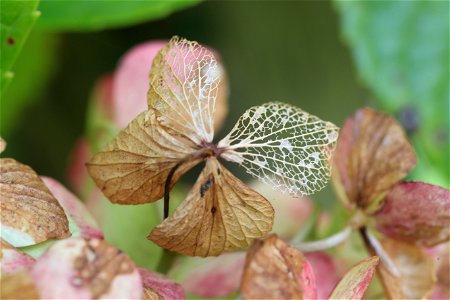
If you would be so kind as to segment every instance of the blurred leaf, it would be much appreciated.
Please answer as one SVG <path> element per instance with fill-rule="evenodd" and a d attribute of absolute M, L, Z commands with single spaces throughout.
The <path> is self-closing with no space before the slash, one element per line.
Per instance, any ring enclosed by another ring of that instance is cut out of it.
<path fill-rule="evenodd" d="M 173 12 L 180 9 L 191 6 L 199 2 L 199 0 L 169 1 L 69 1 L 71 0 L 60 1 L 42 0 L 38 8 L 42 11 L 42 17 L 37 26 L 41 28 L 55 30 L 72 30 L 77 31 L 96 30 L 131 25 L 146 21 L 164 17 Z"/>
<path fill-rule="evenodd" d="M 0 69 L 1 77 L 1 86 L 0 91 L 2 94 L 14 75 L 11 70 L 11 68 L 23 45 L 34 23 L 40 14 L 36 9 L 38 4 L 38 0 L 32 1 L 1 1 L 0 23 L 1 55 Z"/>
<path fill-rule="evenodd" d="M 412 177 L 435 183 L 448 185 L 449 179 L 448 135 L 449 123 L 449 58 L 448 54 L 449 48 L 449 1 L 335 1 L 342 18 L 342 31 L 347 42 L 350 46 L 359 72 L 363 80 L 373 91 L 381 107 L 391 113 L 398 115 L 404 127 L 412 133 L 414 142 L 424 148 L 417 170 Z M 438 169 L 438 177 L 433 169 Z"/>
<path fill-rule="evenodd" d="M 57 36 L 39 31 L 33 31 L 29 36 L 26 46 L 20 54 L 14 66 L 14 72 L 17 78 L 10 85 L 7 90 L 2 96 L 2 109 L 0 110 L 2 134 L 6 139 L 11 138 L 12 132 L 21 121 L 21 114 L 24 108 L 28 106 L 33 102 L 44 99 L 40 97 L 41 93 L 53 70 L 56 64 L 56 52 L 58 44 Z"/>

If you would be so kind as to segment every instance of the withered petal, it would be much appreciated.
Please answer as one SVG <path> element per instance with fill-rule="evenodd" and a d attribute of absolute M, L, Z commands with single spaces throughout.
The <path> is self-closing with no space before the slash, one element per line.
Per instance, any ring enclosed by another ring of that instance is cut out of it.
<path fill-rule="evenodd" d="M 1 237 L 13 246 L 18 247 L 33 245 L 54 238 L 58 239 L 65 238 L 70 236 L 68 220 L 63 209 L 48 189 L 41 179 L 29 166 L 22 164 L 11 158 L 2 158 L 0 161 L 0 187 L 1 209 Z"/>
<path fill-rule="evenodd" d="M 376 225 L 378 230 L 384 234 L 393 238 L 413 243 L 417 242 L 419 245 L 429 247 L 450 240 L 450 190 L 434 185 L 421 182 L 402 182 L 393 187 L 386 196 L 385 203 L 382 209 L 375 214 Z"/>
<path fill-rule="evenodd" d="M 333 160 L 333 181 L 336 190 L 341 200 L 347 207 L 352 208 L 358 207 L 364 209 L 368 212 L 374 212 L 381 207 L 383 198 L 387 191 L 401 179 L 406 176 L 416 163 L 416 158 L 414 150 L 401 126 L 389 115 L 367 108 L 359 110 L 347 120 L 341 130 Z"/>
<path fill-rule="evenodd" d="M 193 256 L 216 256 L 225 251 L 230 251 L 247 247 L 255 239 L 263 236 L 272 229 L 274 213 L 273 208 L 267 200 L 259 194 L 248 187 L 219 163 L 216 158 L 212 157 L 207 159 L 206 165 L 186 199 L 176 210 L 173 215 L 168 218 L 161 224 L 155 227 L 148 238 L 160 246 L 171 251 Z"/>
<path fill-rule="evenodd" d="M 30 268 L 34 265 L 34 259 L 8 243 L 0 237 L 0 247 L 1 245 L 0 254 L 0 267 L 2 276 L 5 274 L 13 274 L 17 272 L 28 270 Z"/>
<path fill-rule="evenodd" d="M 111 202 L 123 204 L 136 204 L 152 202 L 163 198 L 165 182 L 172 168 L 181 160 L 196 150 L 178 137 L 169 134 L 157 121 L 154 112 L 150 110 L 139 115 L 103 150 L 96 154 L 87 165 L 89 173 L 97 185 Z M 199 160 L 193 160 L 181 165 L 174 174 L 171 183 L 171 188 L 185 172 L 199 162 Z"/>
<path fill-rule="evenodd" d="M 185 299 L 185 295 L 182 286 L 172 281 L 166 277 L 157 273 L 155 273 L 143 268 L 139 268 L 139 272 L 142 279 L 144 295 L 143 299 L 159 300 L 160 299 L 175 299 L 180 300 Z"/>
<path fill-rule="evenodd" d="M 241 281 L 241 293 L 244 299 L 316 299 L 316 286 L 314 274 L 311 266 L 303 255 L 299 250 L 288 245 L 276 236 L 272 234 L 263 239 L 255 240 L 247 255 L 243 275 Z"/>

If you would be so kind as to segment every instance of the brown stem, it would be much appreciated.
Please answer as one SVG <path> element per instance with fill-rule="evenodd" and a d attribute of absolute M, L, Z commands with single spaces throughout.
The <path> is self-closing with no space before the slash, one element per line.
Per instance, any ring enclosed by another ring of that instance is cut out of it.
<path fill-rule="evenodd" d="M 175 173 L 179 168 L 179 167 L 188 162 L 198 159 L 203 159 L 214 154 L 211 150 L 207 148 L 205 149 L 203 148 L 189 155 L 188 155 L 177 163 L 170 171 L 165 182 L 164 193 L 164 219 L 168 218 L 169 212 L 170 192 L 171 182 Z"/>

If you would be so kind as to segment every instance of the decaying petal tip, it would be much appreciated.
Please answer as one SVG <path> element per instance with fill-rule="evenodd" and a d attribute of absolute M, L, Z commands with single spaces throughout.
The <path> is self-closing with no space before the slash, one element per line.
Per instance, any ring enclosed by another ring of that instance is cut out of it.
<path fill-rule="evenodd" d="M 316 299 L 316 286 L 314 274 L 311 266 L 301 252 L 285 243 L 275 235 L 270 235 L 263 239 L 256 240 L 248 252 L 241 282 L 241 294 L 246 299 Z"/>
<path fill-rule="evenodd" d="M 333 160 L 333 182 L 340 198 L 347 207 L 352 208 L 356 206 L 370 212 L 378 210 L 382 205 L 382 201 L 384 196 L 390 188 L 407 175 L 417 162 L 414 150 L 401 126 L 389 115 L 367 108 L 359 110 L 347 120 L 341 130 Z"/>
<path fill-rule="evenodd" d="M 67 217 L 63 209 L 37 174 L 29 167 L 10 158 L 2 158 L 0 161 L 0 188 L 1 208 L 1 237 L 13 246 L 17 247 L 33 245 L 51 239 L 58 239 L 65 238 L 70 236 Z"/>
<path fill-rule="evenodd" d="M 184 291 L 182 286 L 172 281 L 166 277 L 157 273 L 150 272 L 149 270 L 143 268 L 139 268 L 139 272 L 141 276 L 142 280 L 143 288 L 143 299 L 174 299 L 181 300 L 185 299 Z"/>
<path fill-rule="evenodd" d="M 214 158 L 208 158 L 204 169 L 183 203 L 176 209 L 173 215 L 168 218 L 161 224 L 155 227 L 148 238 L 160 246 L 169 250 L 193 256 L 216 256 L 225 251 L 237 250 L 247 247 L 255 239 L 263 236 L 272 229 L 274 213 L 273 208 L 267 200 L 259 194 L 248 187 L 241 181 L 233 175 Z"/>

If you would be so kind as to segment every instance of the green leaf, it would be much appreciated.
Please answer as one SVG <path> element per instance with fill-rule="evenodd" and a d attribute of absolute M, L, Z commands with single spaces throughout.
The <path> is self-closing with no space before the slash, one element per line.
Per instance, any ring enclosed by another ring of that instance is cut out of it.
<path fill-rule="evenodd" d="M 366 85 L 373 91 L 380 106 L 391 114 L 397 115 L 404 125 L 412 134 L 412 138 L 416 145 L 421 145 L 418 170 L 412 174 L 413 178 L 447 185 L 449 181 L 449 131 L 449 25 L 449 1 L 336 1 L 335 3 L 341 15 L 341 25 L 345 40 L 349 44 L 361 78 Z M 427 174 L 434 174 L 429 179 Z"/>
<path fill-rule="evenodd" d="M 1 1 L 0 24 L 1 54 L 0 70 L 1 76 L 1 85 L 0 90 L 2 94 L 14 75 L 11 69 L 34 23 L 41 13 L 36 10 L 38 4 L 38 0 L 22 1 L 12 1 L 5 0 Z"/>
<path fill-rule="evenodd" d="M 54 34 L 33 30 L 28 37 L 27 44 L 23 49 L 18 57 L 13 69 L 17 80 L 13 80 L 6 91 L 2 95 L 2 108 L 0 111 L 0 126 L 2 129 L 2 136 L 8 140 L 12 138 L 13 130 L 23 121 L 21 114 L 25 108 L 39 101 L 44 100 L 41 94 L 52 74 L 57 63 L 56 57 L 59 44 L 58 37 Z"/>
<path fill-rule="evenodd" d="M 75 31 L 100 30 L 108 28 L 132 25 L 142 22 L 164 17 L 175 11 L 191 6 L 199 2 L 199 0 L 153 1 L 88 1 L 82 1 L 62 0 L 58 1 L 46 0 L 42 0 L 39 7 L 42 12 L 42 17 L 38 23 L 39 28 L 55 30 L 70 30 Z"/>

